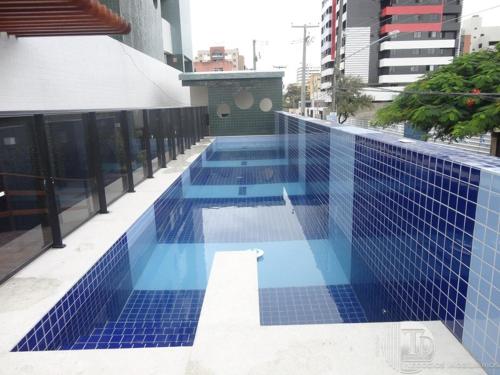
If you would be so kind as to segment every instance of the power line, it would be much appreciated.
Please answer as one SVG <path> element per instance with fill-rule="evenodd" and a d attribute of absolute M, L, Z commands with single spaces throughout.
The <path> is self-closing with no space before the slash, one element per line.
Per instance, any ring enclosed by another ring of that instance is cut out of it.
<path fill-rule="evenodd" d="M 461 18 L 473 16 L 484 12 L 498 8 L 500 8 L 500 4 L 489 8 L 486 8 L 482 10 L 467 14 L 468 15 L 461 15 L 461 16 L 450 19 L 443 22 L 441 23 L 443 24 L 456 20 L 463 19 Z"/>
<path fill-rule="evenodd" d="M 500 99 L 500 93 L 491 92 L 493 93 L 483 92 L 475 93 L 469 92 L 471 93 L 463 92 L 449 92 L 435 91 L 430 90 L 426 91 L 414 91 L 412 92 L 418 93 L 423 93 L 439 95 L 445 95 L 468 96 L 475 96 L 482 97 L 480 96 L 499 97 Z M 374 85 L 365 85 L 362 87 L 367 87 L 374 90 L 390 90 L 396 92 L 403 92 L 402 90 L 398 90 L 392 89 L 389 87 L 382 87 Z M 411 92 L 411 91 L 412 90 L 408 91 L 406 92 Z"/>
<path fill-rule="evenodd" d="M 429 91 L 400 90 L 397 90 L 384 87 L 379 87 L 363 86 L 368 88 L 372 91 L 391 92 L 400 94 L 411 95 L 427 95 L 450 96 L 475 97 L 479 97 L 480 99 L 496 101 L 500 100 L 500 94 L 496 93 L 475 93 L 453 92 Z M 351 91 L 343 87 L 337 87 L 336 91 L 348 92 Z"/>

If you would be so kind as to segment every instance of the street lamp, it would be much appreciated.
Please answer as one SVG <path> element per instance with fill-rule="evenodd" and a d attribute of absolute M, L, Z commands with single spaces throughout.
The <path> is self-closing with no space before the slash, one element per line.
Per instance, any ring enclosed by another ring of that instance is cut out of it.
<path fill-rule="evenodd" d="M 353 53 L 347 56 L 343 59 L 335 63 L 333 69 L 332 96 L 332 108 L 336 117 L 337 112 L 336 107 L 336 95 L 337 75 L 340 71 L 339 67 L 342 62 L 344 62 L 353 56 L 376 44 L 381 42 L 391 37 L 400 33 L 400 30 L 393 30 L 386 35 L 378 39 L 371 43 L 364 46 Z"/>

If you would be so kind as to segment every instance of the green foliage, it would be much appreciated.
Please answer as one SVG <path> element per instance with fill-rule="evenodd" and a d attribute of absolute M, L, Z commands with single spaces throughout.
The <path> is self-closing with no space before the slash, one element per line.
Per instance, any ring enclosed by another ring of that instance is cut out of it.
<path fill-rule="evenodd" d="M 496 98 L 479 96 L 448 95 L 429 94 L 429 92 L 450 93 L 470 93 L 474 90 L 479 90 L 483 93 L 500 93 L 500 43 L 494 51 L 482 51 L 461 56 L 454 59 L 453 63 L 428 74 L 420 80 L 407 86 L 402 94 L 398 95 L 392 103 L 379 110 L 372 125 L 379 126 L 386 126 L 403 122 L 410 122 L 414 127 L 427 133 L 432 130 L 435 138 L 446 140 L 458 140 L 468 137 L 483 134 L 500 126 L 500 102 Z"/>
<path fill-rule="evenodd" d="M 355 115 L 360 110 L 364 108 L 371 108 L 373 98 L 370 96 L 362 93 L 362 90 L 365 85 L 360 77 L 342 75 L 337 80 L 337 87 L 338 87 L 336 96 L 337 106 L 338 121 L 342 124 L 350 117 Z"/>
<path fill-rule="evenodd" d="M 287 87 L 286 93 L 283 97 L 283 107 L 286 108 L 298 108 L 298 105 L 301 98 L 301 88 L 299 85 L 295 84 L 289 84 Z"/>

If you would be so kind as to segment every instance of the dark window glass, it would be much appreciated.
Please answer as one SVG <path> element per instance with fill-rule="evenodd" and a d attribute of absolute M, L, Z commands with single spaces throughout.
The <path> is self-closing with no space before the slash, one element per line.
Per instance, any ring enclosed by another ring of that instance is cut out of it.
<path fill-rule="evenodd" d="M 142 181 L 147 177 L 147 173 L 146 154 L 144 134 L 144 127 L 143 112 L 139 110 L 131 112 L 130 117 L 130 136 L 133 177 L 135 185 Z"/>
<path fill-rule="evenodd" d="M 24 118 L 0 118 L 0 244 L 0 280 L 5 278 L 11 274 L 17 269 L 39 254 L 52 243 L 52 237 L 49 225 L 44 180 L 39 164 L 40 160 L 33 133 L 33 117 Z"/>
<path fill-rule="evenodd" d="M 149 113 L 149 141 L 151 153 L 153 171 L 157 171 L 160 167 L 160 152 L 157 137 L 158 139 L 158 135 L 160 124 L 160 110 L 150 110 Z"/>
<path fill-rule="evenodd" d="M 55 189 L 62 235 L 66 235 L 91 217 L 96 214 L 99 209 L 96 190 L 95 171 L 89 170 L 89 146 L 87 128 L 82 119 L 82 115 L 58 115 L 54 116 L 46 116 L 45 121 L 51 162 L 54 175 Z"/>
<path fill-rule="evenodd" d="M 127 190 L 127 180 L 125 160 L 125 152 L 119 113 L 97 113 L 97 120 L 98 138 L 101 157 L 101 165 L 105 187 L 106 199 L 109 204 L 124 194 Z"/>
<path fill-rule="evenodd" d="M 169 120 L 167 111 L 163 110 L 165 111 L 162 111 L 162 133 L 164 138 L 163 139 L 166 162 L 168 163 L 171 159 L 171 155 L 172 149 L 171 151 L 170 146 L 171 142 L 169 142 L 169 138 L 170 136 L 169 132 L 168 123 Z"/>

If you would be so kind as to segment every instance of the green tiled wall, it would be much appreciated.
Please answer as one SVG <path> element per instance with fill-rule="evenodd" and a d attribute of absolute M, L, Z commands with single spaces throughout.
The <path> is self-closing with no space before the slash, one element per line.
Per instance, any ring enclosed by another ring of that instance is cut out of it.
<path fill-rule="evenodd" d="M 274 134 L 274 111 L 278 111 L 282 110 L 282 79 L 271 78 L 269 79 L 251 79 L 218 81 L 216 86 L 209 85 L 208 89 L 209 105 L 210 127 L 210 132 L 212 136 L 238 135 L 251 135 Z M 252 93 L 254 100 L 253 106 L 249 109 L 245 110 L 240 109 L 235 105 L 234 96 L 243 88 Z M 229 105 L 231 109 L 230 117 L 220 118 L 217 114 L 217 108 L 221 103 L 225 103 Z M 259 107 L 260 101 L 265 98 L 269 98 L 273 103 L 273 107 L 271 111 L 267 112 L 262 112 Z"/>

